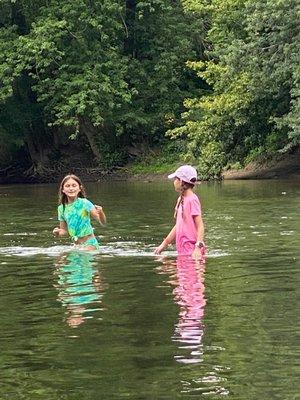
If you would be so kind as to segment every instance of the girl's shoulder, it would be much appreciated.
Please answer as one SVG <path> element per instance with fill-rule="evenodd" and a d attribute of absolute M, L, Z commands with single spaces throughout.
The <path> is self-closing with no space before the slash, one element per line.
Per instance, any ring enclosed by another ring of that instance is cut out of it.
<path fill-rule="evenodd" d="M 85 203 L 92 203 L 89 199 L 85 198 L 81 198 L 81 200 Z"/>
<path fill-rule="evenodd" d="M 90 201 L 86 198 L 82 197 L 78 197 L 76 201 L 78 204 L 85 204 L 89 202 Z"/>
<path fill-rule="evenodd" d="M 89 209 L 93 208 L 94 206 L 94 205 L 91 201 L 86 198 L 80 198 L 80 202 L 81 200 L 80 204 L 83 206 L 88 208 Z"/>
<path fill-rule="evenodd" d="M 193 192 L 191 193 L 186 197 L 187 201 L 193 202 L 197 201 L 196 202 L 198 201 L 199 203 L 200 200 L 198 195 Z"/>

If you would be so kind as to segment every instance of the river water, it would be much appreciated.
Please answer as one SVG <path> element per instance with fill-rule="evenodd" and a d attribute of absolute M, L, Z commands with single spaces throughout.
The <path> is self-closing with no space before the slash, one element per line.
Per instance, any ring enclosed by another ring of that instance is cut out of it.
<path fill-rule="evenodd" d="M 170 182 L 87 183 L 88 199 L 104 206 L 108 220 L 107 227 L 94 226 L 102 245 L 100 253 L 86 253 L 71 246 L 69 239 L 53 239 L 51 232 L 56 223 L 57 186 L 53 185 L 0 186 L 1 223 L 0 228 L 0 399 L 65 399 L 69 400 L 128 399 L 236 399 L 241 400 L 296 399 L 299 392 L 299 357 L 296 335 L 299 331 L 297 307 L 299 303 L 299 181 L 232 181 L 199 185 L 197 192 L 201 198 L 207 234 L 208 255 L 205 265 L 177 258 L 173 247 L 159 257 L 153 255 L 153 250 L 172 226 L 176 195 Z"/>

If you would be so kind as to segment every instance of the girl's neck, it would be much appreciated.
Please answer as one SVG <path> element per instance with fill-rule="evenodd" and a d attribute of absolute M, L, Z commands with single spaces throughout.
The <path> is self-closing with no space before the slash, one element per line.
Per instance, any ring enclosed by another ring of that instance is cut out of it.
<path fill-rule="evenodd" d="M 188 196 L 192 194 L 193 194 L 193 192 L 192 188 L 190 188 L 186 190 L 181 194 L 184 196 Z"/>
<path fill-rule="evenodd" d="M 78 198 L 79 197 L 73 198 L 71 198 L 67 197 L 67 204 L 71 204 L 75 202 Z"/>

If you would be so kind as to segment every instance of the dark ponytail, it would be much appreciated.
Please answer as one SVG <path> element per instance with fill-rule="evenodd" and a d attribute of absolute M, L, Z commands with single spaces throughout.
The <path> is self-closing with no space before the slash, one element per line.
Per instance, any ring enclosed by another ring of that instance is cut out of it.
<path fill-rule="evenodd" d="M 185 192 L 189 189 L 192 189 L 194 186 L 194 184 L 189 183 L 182 181 L 181 180 L 181 184 L 180 193 L 181 193 L 179 201 L 177 203 L 175 211 L 174 218 L 178 217 L 177 216 L 179 206 L 181 206 L 182 217 L 184 220 L 184 196 Z"/>

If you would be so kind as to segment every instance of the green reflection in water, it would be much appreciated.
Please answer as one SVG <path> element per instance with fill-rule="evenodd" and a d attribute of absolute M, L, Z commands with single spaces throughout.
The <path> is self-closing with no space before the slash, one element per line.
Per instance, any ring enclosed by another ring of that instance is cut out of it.
<path fill-rule="evenodd" d="M 74 251 L 60 256 L 56 263 L 56 273 L 58 278 L 56 286 L 59 292 L 58 297 L 62 304 L 67 310 L 67 315 L 66 320 L 69 326 L 76 327 L 83 323 L 86 318 L 88 313 L 98 310 L 101 303 L 102 294 L 104 287 L 100 274 L 97 268 L 94 264 L 94 254 L 86 251 Z"/>

